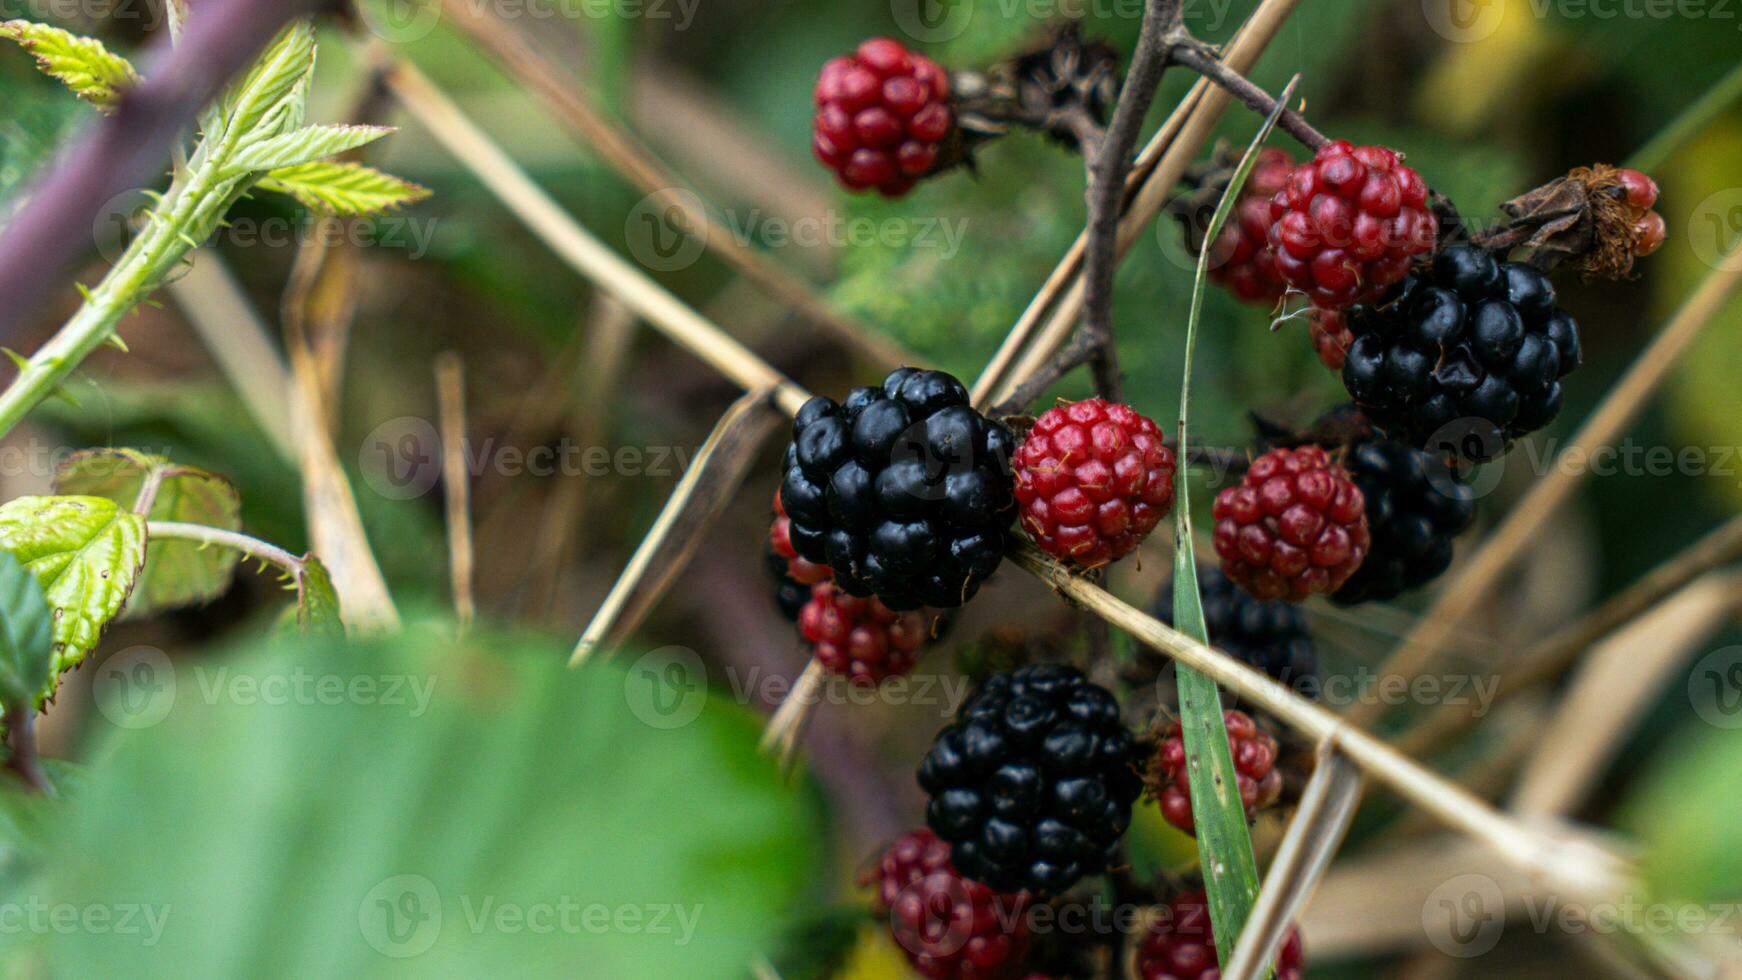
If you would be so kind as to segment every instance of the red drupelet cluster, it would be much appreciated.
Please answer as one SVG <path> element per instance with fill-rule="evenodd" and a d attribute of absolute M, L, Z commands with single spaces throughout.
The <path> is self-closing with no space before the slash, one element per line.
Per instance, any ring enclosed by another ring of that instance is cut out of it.
<path fill-rule="evenodd" d="M 1328 594 L 1341 586 L 1363 561 L 1371 544 L 1362 495 L 1347 472 L 1320 447 L 1275 448 L 1253 460 L 1239 484 L 1222 489 L 1214 503 L 1214 544 L 1226 575 L 1259 599 L 1299 601 L 1312 594 Z"/>
<path fill-rule="evenodd" d="M 1270 202 L 1273 196 L 1284 188 L 1294 165 L 1289 153 L 1277 147 L 1267 147 L 1261 150 L 1230 218 L 1224 225 L 1212 248 L 1208 277 L 1244 302 L 1273 306 L 1283 295 L 1288 284 L 1275 264 L 1275 252 L 1267 238 L 1271 223 Z"/>
<path fill-rule="evenodd" d="M 1058 559 L 1093 569 L 1131 553 L 1171 509 L 1174 495 L 1175 458 L 1155 423 L 1127 406 L 1093 398 L 1052 408 L 1039 418 L 1014 457 L 1015 491 L 1022 526 L 1040 548 Z"/>
<path fill-rule="evenodd" d="M 888 197 L 901 196 L 936 165 L 941 145 L 954 127 L 948 75 L 937 63 L 888 38 L 874 38 L 861 43 L 854 54 L 832 59 L 823 66 L 814 90 L 813 147 L 818 158 L 836 172 L 843 185 L 855 190 L 874 189 Z"/>
<path fill-rule="evenodd" d="M 1275 769 L 1278 747 L 1275 739 L 1260 730 L 1252 719 L 1240 711 L 1226 710 L 1224 720 L 1235 769 L 1239 793 L 1248 821 L 1252 820 L 1259 810 L 1276 802 L 1282 789 L 1281 773 Z M 1196 834 L 1191 805 L 1187 759 L 1181 724 L 1176 720 L 1162 740 L 1155 759 L 1151 778 L 1157 786 L 1156 797 L 1165 820 L 1189 834 Z"/>
<path fill-rule="evenodd" d="M 828 581 L 813 586 L 810 599 L 799 614 L 798 625 L 805 640 L 813 644 L 815 657 L 827 669 L 857 684 L 873 686 L 892 676 L 904 674 L 913 668 L 928 631 L 925 616 L 919 611 L 899 613 L 889 609 L 875 597 L 860 598 L 849 595 Z"/>
<path fill-rule="evenodd" d="M 1633 224 L 1631 230 L 1631 247 L 1634 255 L 1642 257 L 1655 251 L 1665 242 L 1667 233 L 1664 219 L 1653 208 L 1660 192 L 1653 178 L 1638 170 L 1622 169 L 1618 174 Z"/>
<path fill-rule="evenodd" d="M 1007 894 L 996 892 L 981 883 L 961 876 L 950 861 L 950 845 L 924 827 L 899 837 L 881 857 L 873 881 L 878 891 L 872 903 L 878 912 L 889 916 L 892 934 L 920 975 L 941 980 L 979 980 L 1013 976 L 1028 946 L 1029 930 L 1026 915 L 1029 899 L 1028 893 Z"/>
<path fill-rule="evenodd" d="M 1355 146 L 1339 139 L 1320 148 L 1313 159 L 1293 168 L 1284 187 L 1271 198 L 1269 237 L 1279 273 L 1320 307 L 1338 311 L 1372 296 L 1407 275 L 1412 258 L 1433 249 L 1438 223 L 1427 203 L 1427 188 L 1417 171 L 1403 164 L 1397 152 L 1380 146 Z"/>
<path fill-rule="evenodd" d="M 1216 980 L 1220 975 L 1219 962 L 1205 893 L 1201 889 L 1178 893 L 1164 906 L 1144 937 L 1138 951 L 1137 974 L 1144 980 Z M 1274 966 L 1275 980 L 1299 980 L 1303 975 L 1303 950 L 1297 929 L 1290 929 L 1278 953 Z"/>

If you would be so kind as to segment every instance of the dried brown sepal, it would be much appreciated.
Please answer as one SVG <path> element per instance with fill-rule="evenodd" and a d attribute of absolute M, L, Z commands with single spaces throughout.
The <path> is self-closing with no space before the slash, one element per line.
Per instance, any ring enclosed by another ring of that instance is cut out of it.
<path fill-rule="evenodd" d="M 1117 98 L 1120 82 L 1117 52 L 1103 41 L 1083 39 L 1074 23 L 1051 35 L 1047 42 L 999 64 L 985 73 L 957 72 L 952 77 L 953 102 L 961 138 L 956 161 L 971 164 L 972 151 L 982 144 L 1018 128 L 1042 131 L 1058 143 L 1080 151 L 1086 141 L 1096 141 Z"/>
<path fill-rule="evenodd" d="M 1522 247 L 1530 250 L 1530 264 L 1545 270 L 1564 263 L 1586 278 L 1620 279 L 1631 275 L 1638 244 L 1633 211 L 1628 207 L 1619 169 L 1605 164 L 1575 168 L 1569 173 L 1500 205 L 1511 221 L 1490 234 L 1475 236 L 1476 244 L 1496 252 Z"/>

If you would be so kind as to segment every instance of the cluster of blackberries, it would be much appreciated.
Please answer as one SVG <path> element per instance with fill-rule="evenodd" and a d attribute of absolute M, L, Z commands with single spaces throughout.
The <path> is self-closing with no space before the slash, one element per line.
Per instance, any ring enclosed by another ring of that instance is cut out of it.
<path fill-rule="evenodd" d="M 1363 494 L 1371 542 L 1367 558 L 1330 598 L 1341 604 L 1388 599 L 1433 580 L 1449 566 L 1453 556 L 1453 539 L 1470 525 L 1474 516 L 1474 497 L 1457 478 L 1456 471 L 1441 457 L 1382 439 L 1369 439 L 1351 446 L 1342 462 Z"/>
<path fill-rule="evenodd" d="M 1141 749 L 1122 723 L 1115 697 L 1069 666 L 1041 663 L 993 676 L 963 704 L 954 722 L 939 734 L 917 773 L 928 796 L 927 824 L 952 846 L 954 865 L 965 875 L 1002 891 L 1061 892 L 1085 875 L 1103 872 L 1118 861 L 1118 845 L 1129 823 L 1132 805 L 1141 791 Z"/>
<path fill-rule="evenodd" d="M 1209 644 L 1286 684 L 1317 675 L 1317 654 L 1301 611 L 1293 603 L 1255 599 L 1214 566 L 1199 566 L 1198 583 Z M 1173 583 L 1171 579 L 1160 589 L 1152 611 L 1159 620 L 1173 626 Z"/>
<path fill-rule="evenodd" d="M 789 536 L 797 555 L 832 568 L 836 584 L 853 596 L 875 595 L 892 610 L 963 605 L 1000 564 L 1015 511 L 1009 462 L 1015 445 L 1007 429 L 969 407 L 967 391 L 957 379 L 942 372 L 901 368 L 889 374 L 880 387 L 855 387 L 841 404 L 820 396 L 804 404 L 795 419 L 780 495 L 790 519 Z"/>
<path fill-rule="evenodd" d="M 1479 462 L 1501 455 L 1516 437 L 1542 428 L 1560 412 L 1563 395 L 1560 380 L 1580 363 L 1580 343 L 1576 321 L 1556 306 L 1554 288 L 1545 275 L 1523 264 L 1499 261 L 1478 247 L 1458 246 L 1441 250 L 1428 270 L 1409 276 L 1378 303 L 1349 310 L 1346 320 L 1353 339 L 1342 370 L 1343 380 L 1352 398 L 1374 424 L 1396 438 L 1422 448 Z"/>

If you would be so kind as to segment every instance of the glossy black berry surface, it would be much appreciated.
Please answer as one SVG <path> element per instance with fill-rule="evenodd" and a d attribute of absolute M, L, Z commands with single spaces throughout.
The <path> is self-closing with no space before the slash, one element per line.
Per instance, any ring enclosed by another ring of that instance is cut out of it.
<path fill-rule="evenodd" d="M 1113 695 L 1065 664 L 1035 664 L 992 676 L 960 708 L 955 722 L 938 735 L 917 776 L 928 795 L 927 824 L 952 846 L 952 860 L 962 874 L 998 890 L 1059 893 L 1086 875 L 1104 872 L 1118 859 L 1118 844 L 1130 822 L 1132 805 L 1141 790 L 1138 744 L 1124 727 Z"/>
<path fill-rule="evenodd" d="M 1014 443 L 1007 429 L 970 408 L 965 386 L 944 372 L 899 368 L 878 387 L 854 388 L 840 404 L 820 396 L 805 404 L 796 417 L 781 490 L 794 548 L 803 558 L 832 567 L 837 585 L 856 596 L 876 595 L 891 609 L 956 607 L 967 601 L 1001 562 L 1015 508 L 1009 465 Z"/>
<path fill-rule="evenodd" d="M 1209 643 L 1286 684 L 1316 675 L 1317 653 L 1298 605 L 1289 602 L 1260 600 L 1250 595 L 1214 566 L 1200 566 L 1197 575 Z M 1170 578 L 1158 593 L 1153 612 L 1162 621 L 1173 626 L 1173 583 Z M 1143 659 L 1157 662 L 1167 658 L 1143 647 Z"/>
<path fill-rule="evenodd" d="M 1345 320 L 1353 339 L 1343 366 L 1343 380 L 1354 401 L 1380 429 L 1412 446 L 1455 454 L 1474 462 L 1502 455 L 1515 438 L 1546 426 L 1561 410 L 1563 395 L 1560 379 L 1578 366 L 1581 356 L 1576 322 L 1556 306 L 1554 287 L 1544 275 L 1522 264 L 1501 262 L 1476 247 L 1461 246 L 1444 249 L 1428 269 L 1407 277 L 1378 303 L 1350 308 Z"/>
<path fill-rule="evenodd" d="M 1444 458 L 1387 440 L 1369 440 L 1354 444 L 1344 458 L 1344 466 L 1363 492 L 1371 539 L 1370 553 L 1354 574 L 1331 598 L 1340 605 L 1393 598 L 1404 591 L 1424 585 L 1445 571 L 1452 559 L 1454 538 L 1469 527 L 1474 517 L 1474 498 L 1458 480 Z"/>

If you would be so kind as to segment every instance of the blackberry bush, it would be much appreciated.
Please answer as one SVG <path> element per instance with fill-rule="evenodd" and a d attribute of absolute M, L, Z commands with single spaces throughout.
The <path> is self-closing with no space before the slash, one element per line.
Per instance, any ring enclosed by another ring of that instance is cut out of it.
<path fill-rule="evenodd" d="M 1499 261 L 1478 247 L 1458 246 L 1442 250 L 1429 269 L 1406 279 L 1379 303 L 1350 310 L 1346 321 L 1354 339 L 1341 373 L 1351 397 L 1375 425 L 1407 444 L 1480 462 L 1502 454 L 1516 437 L 1538 430 L 1553 420 L 1563 404 L 1561 380 L 1579 364 L 1581 357 L 1577 323 L 1556 305 L 1556 291 L 1545 275 L 1523 264 Z"/>
<path fill-rule="evenodd" d="M 1355 573 L 1331 597 L 1339 604 L 1391 599 L 1405 591 L 1425 585 L 1446 570 L 1453 558 L 1453 539 L 1470 525 L 1474 516 L 1474 501 L 1457 483 L 1454 470 L 1442 458 L 1387 440 L 1373 439 L 1352 446 L 1344 459 L 1344 465 L 1362 492 L 1371 541 L 1369 553 Z"/>
<path fill-rule="evenodd" d="M 953 847 L 953 862 L 962 873 L 999 890 L 1059 893 L 1086 875 L 1101 873 L 1116 863 L 1132 804 L 1141 791 L 1139 746 L 1120 721 L 1119 705 L 1108 691 L 1086 680 L 1076 668 L 1042 663 L 993 676 L 962 705 L 953 724 L 942 730 L 918 770 L 919 783 L 929 796 L 926 823 Z"/>
<path fill-rule="evenodd" d="M 1009 464 L 1014 443 L 1007 429 L 970 408 L 963 384 L 944 372 L 900 368 L 888 375 L 881 387 L 854 388 L 841 404 L 820 396 L 803 405 L 795 420 L 780 495 L 790 519 L 789 538 L 797 555 L 832 568 L 836 584 L 852 596 L 877 596 L 889 609 L 950 608 L 964 604 L 1001 562 L 1015 508 Z"/>

